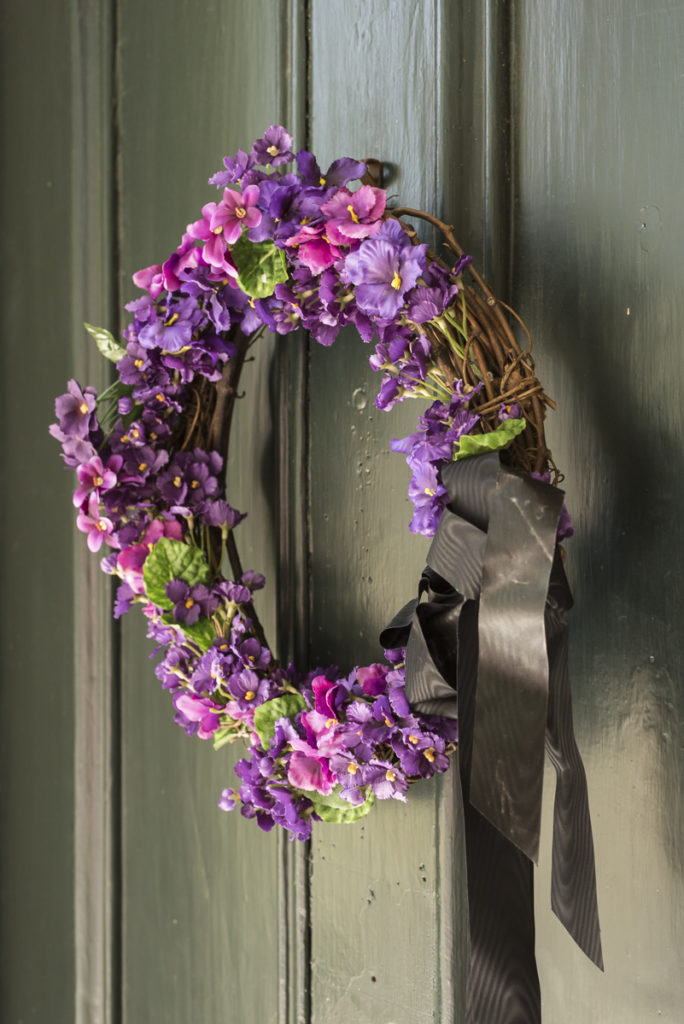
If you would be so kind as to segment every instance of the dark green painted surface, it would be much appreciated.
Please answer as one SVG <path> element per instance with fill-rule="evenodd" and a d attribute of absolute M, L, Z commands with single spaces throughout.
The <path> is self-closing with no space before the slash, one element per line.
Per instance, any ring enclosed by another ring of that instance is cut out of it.
<path fill-rule="evenodd" d="M 216 808 L 222 789 L 234 782 L 230 749 L 214 754 L 210 743 L 187 739 L 172 722 L 173 707 L 153 675 L 141 622 L 125 622 L 123 634 L 123 1020 L 165 1022 L 251 1020 L 276 1022 L 279 1002 L 279 840 Z M 221 156 L 247 144 L 280 116 L 286 44 L 278 15 L 286 6 L 271 3 L 191 5 L 179 1 L 165 6 L 163 32 L 155 5 L 123 4 L 120 23 L 121 137 L 120 228 L 124 289 L 132 270 L 164 259 L 177 245 L 186 223 L 200 216 L 201 206 L 217 195 L 205 182 L 210 173 L 221 168 Z M 229 501 L 250 514 L 239 535 L 242 562 L 275 580 L 278 523 L 275 508 L 274 408 L 269 396 L 273 341 L 267 338 L 243 378 L 250 399 L 238 404 L 228 480 Z M 274 636 L 275 588 L 259 606 L 269 635 Z"/>
<path fill-rule="evenodd" d="M 536 339 L 540 375 L 560 407 L 549 428 L 551 448 L 566 473 L 568 504 L 576 519 L 577 535 L 568 545 L 567 565 L 576 600 L 572 626 L 572 665 L 578 737 L 585 758 L 596 837 L 597 869 L 606 976 L 596 973 L 571 946 L 548 910 L 547 857 L 538 884 L 538 944 L 545 1018 L 560 1023 L 594 1019 L 611 1024 L 682 1019 L 681 933 L 684 921 L 682 798 L 682 720 L 684 708 L 682 628 L 682 381 L 684 377 L 684 295 L 681 284 L 684 195 L 682 174 L 684 111 L 684 10 L 680 5 L 604 1 L 592 4 L 534 3 L 520 12 L 516 35 L 518 51 L 515 298 Z"/>
<path fill-rule="evenodd" d="M 578 529 L 567 562 L 577 601 L 572 628 L 572 663 L 578 738 L 589 774 L 607 974 L 602 976 L 575 950 L 549 909 L 550 835 L 543 842 L 537 881 L 537 941 L 545 1022 L 676 1020 L 684 997 L 678 961 L 682 919 L 681 717 L 681 387 L 682 89 L 684 21 L 682 6 L 611 0 L 519 4 L 404 0 L 165 4 L 81 0 L 36 3 L 2 7 L 3 273 L 3 534 L 0 948 L 0 1018 L 10 1024 L 100 1024 L 176 1022 L 461 1022 L 464 965 L 462 875 L 450 811 L 452 779 L 416 788 L 408 806 L 384 804 L 356 828 L 321 826 L 308 854 L 214 808 L 221 789 L 231 781 L 230 757 L 182 735 L 153 674 L 141 621 L 124 623 L 121 653 L 109 617 L 107 584 L 73 528 L 70 480 L 45 429 L 68 376 L 99 384 L 103 375 L 79 327 L 83 319 L 105 323 L 133 293 L 130 272 L 164 257 L 211 193 L 203 181 L 223 156 L 281 118 L 309 140 L 323 162 L 339 155 L 378 156 L 390 166 L 389 187 L 405 201 L 442 213 L 534 332 L 540 377 L 560 406 L 548 429 Z M 413 589 L 426 544 L 408 534 L 407 470 L 388 441 L 413 429 L 419 409 L 409 403 L 389 414 L 377 413 L 367 348 L 351 333 L 325 352 L 301 339 L 267 341 L 244 377 L 250 398 L 238 410 L 228 496 L 251 516 L 241 528 L 243 561 L 280 580 L 279 615 L 272 587 L 261 605 L 267 627 L 285 654 L 343 666 L 377 656 L 376 631 Z M 308 123 L 306 12 L 310 12 Z"/>
<path fill-rule="evenodd" d="M 460 878 L 452 878 L 453 856 L 445 841 L 451 782 L 442 787 L 429 783 L 413 790 L 406 808 L 393 800 L 376 808 L 365 822 L 353 828 L 322 827 L 314 836 L 312 862 L 312 1020 L 321 1024 L 452 1020 L 463 990 L 459 977 L 452 987 L 452 953 L 464 937 L 441 912 L 440 900 L 449 908 Z M 415 591 L 427 550 L 427 542 L 408 533 L 411 510 L 406 494 L 409 472 L 400 456 L 389 453 L 389 440 L 414 431 L 420 404 L 407 402 L 384 414 L 373 405 L 379 379 L 368 366 L 369 348 L 350 330 L 329 351 L 314 345 L 311 367 L 312 472 L 312 662 L 338 662 L 344 670 L 382 657 L 376 635 Z M 382 11 L 361 1 L 335 5 L 322 2 L 313 4 L 312 59 L 312 144 L 324 167 L 338 154 L 379 157 L 394 173 L 388 185 L 408 205 L 435 210 L 441 209 L 440 135 L 449 76 L 440 71 L 443 41 L 440 4 L 385 4 Z"/>

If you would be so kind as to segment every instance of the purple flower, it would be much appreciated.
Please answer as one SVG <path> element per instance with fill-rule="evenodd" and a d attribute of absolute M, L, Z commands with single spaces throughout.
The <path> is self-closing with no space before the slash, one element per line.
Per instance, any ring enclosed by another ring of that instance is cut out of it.
<path fill-rule="evenodd" d="M 517 419 L 523 417 L 521 406 L 516 402 L 506 404 L 501 403 L 498 412 L 499 419 L 502 421 L 509 419 Z"/>
<path fill-rule="evenodd" d="M 232 529 L 244 519 L 247 515 L 234 509 L 223 499 L 217 499 L 213 500 L 207 499 L 198 508 L 197 513 L 202 520 L 208 525 L 215 527 L 221 527 L 225 526 Z"/>
<path fill-rule="evenodd" d="M 358 306 L 367 313 L 387 319 L 393 319 L 402 307 L 406 292 L 414 287 L 426 266 L 427 245 L 413 246 L 407 233 L 395 219 L 385 221 L 376 235 L 365 240 L 357 251 L 349 254 L 345 261 L 345 271 L 350 281 L 356 286 L 355 295 Z"/>
<path fill-rule="evenodd" d="M 221 797 L 218 802 L 218 807 L 227 812 L 232 810 L 235 808 L 238 797 L 234 790 L 230 788 L 225 788 L 222 792 Z"/>
<path fill-rule="evenodd" d="M 322 172 L 314 155 L 304 149 L 297 153 L 296 159 L 299 173 L 305 185 L 317 187 L 339 187 L 346 185 L 348 181 L 360 179 L 366 171 L 366 164 L 349 158 L 343 158 L 335 160 L 325 173 Z"/>
<path fill-rule="evenodd" d="M 396 765 L 384 760 L 372 760 L 365 769 L 365 782 L 370 785 L 372 791 L 378 799 L 387 799 L 392 798 L 406 801 L 405 794 L 408 788 L 408 782 L 404 774 Z"/>
<path fill-rule="evenodd" d="M 176 622 L 191 625 L 197 622 L 200 616 L 209 616 L 216 607 L 216 600 L 203 583 L 191 586 L 182 580 L 175 579 L 166 584 L 165 589 L 166 595 L 173 604 L 173 615 Z"/>
<path fill-rule="evenodd" d="M 293 142 L 292 138 L 282 126 L 272 125 L 267 129 L 262 138 L 254 143 L 252 149 L 252 155 L 256 163 L 264 165 L 270 165 L 274 167 L 292 160 L 294 156 L 291 150 Z"/>
<path fill-rule="evenodd" d="M 60 441 L 64 441 L 66 437 L 75 437 L 87 440 L 89 432 L 97 426 L 95 415 L 97 392 L 93 387 L 86 387 L 83 391 L 74 379 L 70 379 L 67 385 L 67 393 L 57 398 L 55 402 L 55 412 L 59 420 L 59 425 L 53 425 L 50 429 L 50 433 Z"/>
<path fill-rule="evenodd" d="M 226 171 L 218 172 L 209 179 L 208 183 L 217 185 L 217 187 L 223 187 L 230 183 L 236 183 L 242 178 L 246 171 L 250 170 L 254 163 L 254 159 L 242 149 L 238 149 L 235 158 L 225 157 L 223 161 Z"/>

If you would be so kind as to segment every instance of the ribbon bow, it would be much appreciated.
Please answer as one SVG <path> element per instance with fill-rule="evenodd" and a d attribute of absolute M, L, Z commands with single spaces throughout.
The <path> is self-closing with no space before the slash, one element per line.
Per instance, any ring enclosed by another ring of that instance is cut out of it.
<path fill-rule="evenodd" d="M 587 956 L 603 970 L 596 892 L 594 853 L 584 768 L 574 737 L 567 660 L 568 638 L 567 614 L 573 602 L 555 538 L 564 492 L 500 464 L 498 452 L 448 464 L 441 473 L 450 500 L 430 549 L 417 598 L 405 605 L 379 637 L 385 649 L 406 646 L 406 692 L 415 711 L 459 718 L 460 809 L 465 826 L 471 949 L 466 1019 L 474 1024 L 494 1024 L 501 1020 L 540 1021 L 539 988 L 535 962 L 531 862 L 538 860 L 545 747 L 556 770 L 551 898 L 553 910 Z"/>

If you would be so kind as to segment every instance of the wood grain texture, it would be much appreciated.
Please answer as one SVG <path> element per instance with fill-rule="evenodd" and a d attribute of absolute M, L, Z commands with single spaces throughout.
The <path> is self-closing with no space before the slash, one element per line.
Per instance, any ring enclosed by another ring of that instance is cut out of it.
<path fill-rule="evenodd" d="M 455 875 L 453 849 L 446 849 L 441 837 L 452 831 L 450 779 L 441 788 L 435 783 L 414 788 L 407 808 L 393 801 L 377 807 L 366 821 L 353 829 L 319 827 L 312 845 L 312 1022 L 442 1021 L 462 1020 L 464 940 L 457 921 L 464 925 L 462 879 Z M 382 657 L 376 635 L 403 603 L 415 594 L 428 545 L 407 532 L 411 512 L 406 496 L 408 472 L 401 459 L 389 452 L 389 440 L 413 431 L 421 408 L 408 401 L 388 414 L 377 411 L 373 402 L 380 381 L 368 366 L 369 350 L 353 331 L 343 332 L 330 351 L 313 346 L 311 368 L 312 590 L 312 664 L 339 663 L 343 670 Z M 440 5 L 410 2 L 329 4 L 314 1 L 312 28 L 312 145 L 323 166 L 338 155 L 379 158 L 387 167 L 389 192 L 400 194 L 402 203 L 443 213 L 449 202 L 441 191 L 443 122 L 458 118 L 442 63 L 445 16 Z M 457 904 L 462 914 L 444 921 Z"/>
<path fill-rule="evenodd" d="M 153 675 L 140 621 L 124 624 L 123 735 L 124 1020 L 166 1022 L 244 1020 L 277 1021 L 279 1010 L 279 842 L 275 834 L 266 835 L 239 816 L 223 815 L 216 807 L 222 788 L 235 782 L 231 764 L 240 751 L 214 753 L 210 745 L 186 738 L 172 722 L 172 705 Z M 208 175 L 221 167 L 221 156 L 247 144 L 280 117 L 287 51 L 283 20 L 289 5 L 268 3 L 188 5 L 177 0 L 164 8 L 163 18 L 155 6 L 123 3 L 121 17 L 121 237 L 125 295 L 134 291 L 127 283 L 132 270 L 164 258 L 176 245 L 186 223 L 217 193 L 205 185 Z M 250 399 L 236 408 L 227 488 L 229 501 L 249 514 L 239 536 L 243 565 L 263 571 L 272 586 L 258 608 L 268 635 L 274 638 L 277 523 L 275 434 L 277 419 L 271 370 L 274 339 L 262 341 L 242 380 Z"/>
<path fill-rule="evenodd" d="M 540 376 L 559 406 L 547 434 L 557 462 L 566 472 L 567 501 L 577 529 L 566 562 L 576 604 L 570 623 L 571 667 L 577 737 L 587 771 L 597 858 L 597 878 L 606 971 L 602 976 L 574 949 L 548 910 L 549 833 L 543 836 L 537 900 L 538 952 L 545 1018 L 561 1024 L 582 1019 L 624 1024 L 679 1020 L 684 997 L 678 936 L 684 923 L 682 796 L 682 634 L 678 624 L 682 600 L 682 406 L 684 297 L 681 286 L 681 241 L 684 233 L 683 128 L 684 9 L 683 5 L 602 1 L 595 3 L 534 2 L 517 8 L 516 125 L 515 303 L 532 331 Z M 552 816 L 549 802 L 542 817 L 548 830 Z"/>
<path fill-rule="evenodd" d="M 74 534 L 70 475 L 62 468 L 56 443 L 46 431 L 54 415 L 54 396 L 64 392 L 67 378 L 73 374 L 70 231 L 74 212 L 71 185 L 71 142 L 73 135 L 70 61 L 71 29 L 68 5 L 39 2 L 31 5 L 3 5 L 0 41 L 0 128 L 3 157 L 1 204 L 3 228 L 0 243 L 3 288 L 0 358 L 0 416 L 2 424 L 2 612 L 0 616 L 2 741 L 0 745 L 0 829 L 2 837 L 0 892 L 0 1017 L 3 1021 L 72 1024 L 75 1010 L 74 893 L 74 685 L 75 646 L 73 554 Z"/>

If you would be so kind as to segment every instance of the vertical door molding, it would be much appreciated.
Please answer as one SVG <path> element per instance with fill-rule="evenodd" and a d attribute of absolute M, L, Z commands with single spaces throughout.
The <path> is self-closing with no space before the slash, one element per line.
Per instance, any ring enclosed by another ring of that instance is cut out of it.
<path fill-rule="evenodd" d="M 309 663 L 310 643 L 309 529 L 310 525 L 309 464 L 309 336 L 301 330 L 280 339 L 275 358 L 278 447 L 278 599 L 277 652 L 281 661 L 303 667 Z M 310 878 L 310 843 L 290 842 L 284 831 L 278 830 L 280 875 L 279 884 L 279 1024 L 308 1024 L 310 1017 L 311 965 Z M 308 147 L 310 0 L 286 0 L 281 11 L 283 44 L 282 89 L 280 121 L 294 137 L 296 150 Z"/>
<path fill-rule="evenodd" d="M 74 895 L 76 980 L 75 1004 L 76 1024 L 117 1024 L 120 1018 L 119 765 L 119 694 L 117 632 L 112 621 L 111 588 L 104 586 L 99 563 L 81 542 L 74 549 L 74 831 Z M 108 383 L 106 365 L 83 327 L 83 319 L 99 324 L 115 325 L 117 318 L 118 245 L 116 235 L 116 29 L 114 0 L 71 0 L 72 122 L 72 226 L 71 233 L 73 358 L 77 380 L 101 387 Z"/>

